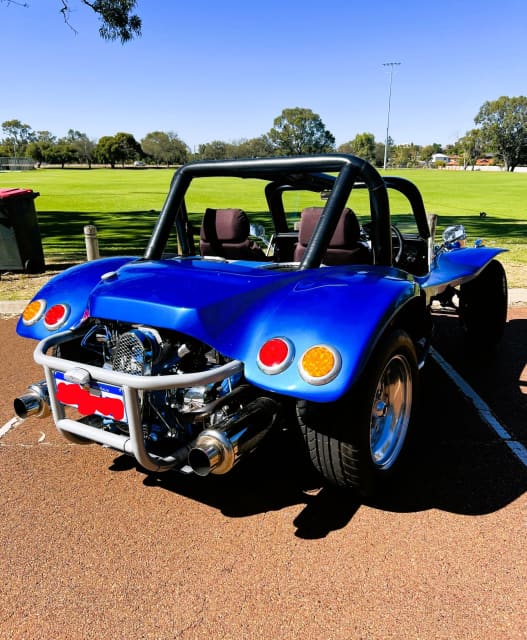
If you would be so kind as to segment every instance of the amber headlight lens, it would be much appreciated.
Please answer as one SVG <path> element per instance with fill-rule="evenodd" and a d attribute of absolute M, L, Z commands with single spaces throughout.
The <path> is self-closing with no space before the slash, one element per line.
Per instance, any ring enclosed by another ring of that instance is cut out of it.
<path fill-rule="evenodd" d="M 302 378 L 307 382 L 314 385 L 321 385 L 326 384 L 335 378 L 341 368 L 341 357 L 337 350 L 327 345 L 315 345 L 304 352 L 299 362 L 299 371 Z"/>

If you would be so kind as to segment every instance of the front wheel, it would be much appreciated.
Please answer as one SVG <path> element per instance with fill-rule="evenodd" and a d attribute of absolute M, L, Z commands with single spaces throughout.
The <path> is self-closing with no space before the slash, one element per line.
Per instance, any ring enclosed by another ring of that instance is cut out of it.
<path fill-rule="evenodd" d="M 480 347 L 494 346 L 499 342 L 503 335 L 506 323 L 508 302 L 508 292 L 506 274 L 502 264 L 493 259 L 481 272 L 478 276 L 460 287 L 459 302 L 459 316 L 469 344 Z"/>
<path fill-rule="evenodd" d="M 394 474 L 399 467 L 406 444 L 415 406 L 418 386 L 418 371 L 416 351 L 413 343 L 406 332 L 398 330 L 384 337 L 379 343 L 360 380 L 347 395 L 338 402 L 330 405 L 303 401 L 297 402 L 297 415 L 312 464 L 330 484 L 353 489 L 363 495 L 370 495 L 376 492 L 386 480 Z"/>

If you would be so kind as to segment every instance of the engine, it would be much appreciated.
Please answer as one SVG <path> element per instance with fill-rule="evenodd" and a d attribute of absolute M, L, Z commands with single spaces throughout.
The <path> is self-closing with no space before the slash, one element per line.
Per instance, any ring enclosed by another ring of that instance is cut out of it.
<path fill-rule="evenodd" d="M 75 442 L 94 442 L 134 455 L 143 467 L 152 470 L 178 469 L 203 475 L 228 472 L 242 456 L 254 450 L 261 440 L 277 421 L 282 405 L 245 382 L 239 363 L 233 362 L 208 345 L 181 333 L 140 325 L 132 325 L 114 321 L 91 320 L 83 325 L 84 334 L 61 339 L 53 349 L 52 361 L 63 360 L 64 368 L 59 367 L 51 390 L 45 381 L 31 385 L 25 394 L 14 400 L 15 413 L 21 418 L 49 416 L 49 405 L 55 403 L 54 419 L 61 433 Z M 116 373 L 142 377 L 137 385 L 116 386 L 102 382 L 108 378 L 113 381 Z M 80 417 L 67 418 L 63 409 L 69 406 L 76 407 Z M 134 394 L 125 403 L 126 389 L 135 388 Z M 146 384 L 144 378 L 157 377 L 153 384 Z M 128 401 L 131 412 L 131 417 L 125 412 Z M 103 375 L 103 369 L 108 369 L 111 375 Z M 170 379 L 164 387 L 164 375 Z"/>
<path fill-rule="evenodd" d="M 95 322 L 77 343 L 61 344 L 59 356 L 133 375 L 158 376 L 199 372 L 225 364 L 228 360 L 215 350 L 200 342 L 178 334 L 143 326 L 127 326 L 113 322 Z M 159 453 L 190 442 L 202 431 L 213 427 L 241 408 L 241 393 L 248 388 L 242 385 L 242 375 L 238 374 L 218 382 L 194 387 L 141 392 L 141 415 L 145 440 L 149 448 Z M 127 433 L 126 423 L 95 416 L 90 420 L 102 422 L 102 428 Z"/>

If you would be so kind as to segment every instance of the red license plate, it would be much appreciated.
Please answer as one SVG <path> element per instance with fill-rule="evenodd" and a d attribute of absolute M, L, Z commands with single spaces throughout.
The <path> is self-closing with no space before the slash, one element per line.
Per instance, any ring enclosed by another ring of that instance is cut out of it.
<path fill-rule="evenodd" d="M 126 416 L 123 395 L 121 388 L 116 386 L 105 383 L 97 382 L 91 382 L 90 387 L 84 387 L 80 385 L 66 381 L 63 372 L 54 372 L 56 384 L 56 394 L 57 400 L 63 404 L 77 408 L 80 414 L 85 415 L 97 414 L 119 421 L 126 421 Z"/>

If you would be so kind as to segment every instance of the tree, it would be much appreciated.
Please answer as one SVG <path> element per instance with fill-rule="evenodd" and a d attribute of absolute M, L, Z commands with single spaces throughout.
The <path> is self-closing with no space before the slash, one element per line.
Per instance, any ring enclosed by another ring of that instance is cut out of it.
<path fill-rule="evenodd" d="M 502 158 L 507 171 L 513 171 L 527 154 L 527 97 L 521 96 L 512 98 L 503 96 L 494 101 L 488 101 L 483 104 L 474 121 L 481 126 L 481 134 L 484 141 Z"/>
<path fill-rule="evenodd" d="M 26 151 L 27 156 L 34 160 L 40 168 L 41 163 L 45 161 L 46 153 L 48 150 L 50 145 L 45 145 L 45 143 L 37 142 L 33 142 L 28 144 Z"/>
<path fill-rule="evenodd" d="M 269 157 L 273 156 L 274 150 L 273 146 L 268 137 L 264 135 L 247 140 L 241 140 L 234 146 L 235 156 L 233 157 L 244 158 Z"/>
<path fill-rule="evenodd" d="M 25 151 L 26 145 L 35 140 L 35 135 L 28 124 L 24 124 L 17 119 L 2 122 L 2 128 L 6 136 L 6 137 L 2 143 L 12 149 L 13 157 L 22 156 Z"/>
<path fill-rule="evenodd" d="M 391 163 L 393 166 L 404 167 L 410 167 L 417 166 L 420 158 L 421 147 L 412 143 L 408 144 L 391 146 Z"/>
<path fill-rule="evenodd" d="M 167 167 L 171 164 L 184 164 L 188 159 L 190 149 L 177 135 L 172 132 L 167 133 L 158 131 L 154 131 L 146 135 L 141 141 L 141 147 L 143 152 L 154 160 L 157 164 L 166 163 Z"/>
<path fill-rule="evenodd" d="M 42 162 L 45 162 L 53 147 L 56 143 L 56 138 L 48 131 L 38 131 L 36 135 L 35 141 L 29 143 L 26 148 L 26 156 L 31 158 L 40 166 Z"/>
<path fill-rule="evenodd" d="M 141 147 L 132 134 L 121 132 L 113 136 L 104 136 L 99 140 L 95 150 L 95 156 L 102 162 L 110 163 L 111 168 L 115 168 L 116 163 L 120 162 L 123 166 L 127 160 L 133 160 L 141 156 L 142 152 Z"/>
<path fill-rule="evenodd" d="M 74 162 L 76 158 L 76 154 L 71 145 L 62 140 L 50 147 L 45 154 L 44 161 L 51 164 L 60 164 L 63 170 L 65 164 Z"/>
<path fill-rule="evenodd" d="M 318 114 L 313 113 L 309 108 L 285 108 L 280 115 L 273 121 L 274 127 L 268 132 L 268 137 L 275 150 L 284 155 L 294 155 L 331 152 L 335 150 L 335 138 L 326 128 Z"/>
<path fill-rule="evenodd" d="M 199 157 L 204 160 L 220 160 L 232 157 L 232 154 L 230 148 L 231 144 L 224 141 L 216 140 L 211 142 L 199 145 L 198 152 Z"/>
<path fill-rule="evenodd" d="M 99 31 L 100 36 L 106 40 L 112 40 L 120 39 L 123 44 L 128 41 L 141 34 L 142 21 L 138 16 L 132 13 L 136 4 L 136 0 L 80 0 L 80 2 L 94 11 L 99 17 L 101 24 Z M 62 13 L 65 23 L 76 32 L 70 21 L 71 8 L 71 0 L 57 0 L 62 7 L 58 10 Z M 7 4 L 14 4 L 26 8 L 30 5 L 22 0 L 0 0 L 0 2 Z"/>
<path fill-rule="evenodd" d="M 353 140 L 338 147 L 338 151 L 344 153 L 350 153 L 355 155 L 370 162 L 375 162 L 376 150 L 376 144 L 374 135 L 371 133 L 357 134 Z"/>
<path fill-rule="evenodd" d="M 481 130 L 477 129 L 473 129 L 466 132 L 465 136 L 458 141 L 458 144 L 462 151 L 463 155 L 463 162 L 464 170 L 470 163 L 472 166 L 472 170 L 474 170 L 474 166 L 478 158 L 482 155 L 484 148 Z"/>
<path fill-rule="evenodd" d="M 92 140 L 90 140 L 86 134 L 72 129 L 69 129 L 65 140 L 70 144 L 76 155 L 79 162 L 87 164 L 90 169 L 94 158 L 96 143 Z"/>

